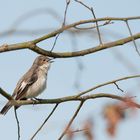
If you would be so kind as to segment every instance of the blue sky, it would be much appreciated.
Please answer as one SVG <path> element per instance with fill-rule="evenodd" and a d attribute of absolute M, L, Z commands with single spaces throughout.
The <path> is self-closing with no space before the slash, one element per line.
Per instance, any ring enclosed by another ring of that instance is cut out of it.
<path fill-rule="evenodd" d="M 132 42 L 123 46 L 105 50 L 97 53 L 88 55 L 83 57 L 79 57 L 84 67 L 83 71 L 81 72 L 79 82 L 80 86 L 77 90 L 74 86 L 78 69 L 76 58 L 62 59 L 57 59 L 53 64 L 49 73 L 47 88 L 39 98 L 54 98 L 77 94 L 79 89 L 81 91 L 104 82 L 112 80 L 121 77 L 139 73 L 140 62 L 140 57 L 137 55 Z M 33 0 L 27 1 L 28 0 L 21 1 L 15 0 L 11 1 L 7 0 L 3 1 L 1 0 L 0 9 L 0 44 L 11 44 L 34 39 L 49 32 L 49 31 L 45 33 L 32 35 L 16 35 L 12 34 L 5 37 L 1 36 L 2 33 L 10 29 L 18 17 L 34 10 L 44 9 L 45 12 L 41 12 L 37 15 L 22 22 L 17 28 L 18 30 L 23 29 L 55 29 L 61 26 L 61 23 L 55 18 L 50 15 L 46 9 L 50 9 L 54 11 L 62 18 L 65 8 L 65 0 L 60 0 L 58 1 L 54 0 L 42 1 L 38 0 L 34 1 Z M 14 52 L 2 53 L 0 56 L 0 86 L 8 92 L 12 94 L 18 80 L 29 68 L 37 55 L 29 50 L 23 50 Z M 122 0 L 124 1 L 119 0 L 115 1 L 109 0 L 104 1 L 100 0 L 87 0 L 86 3 L 94 8 L 97 17 L 105 17 L 109 16 L 114 17 L 118 17 L 139 16 L 139 8 L 140 0 Z M 22 107 L 18 110 L 18 114 L 21 126 L 21 140 L 27 140 L 35 131 L 46 117 L 52 108 L 52 105 L 38 105 L 34 106 L 26 106 Z M 35 140 L 57 139 L 60 134 L 75 110 L 77 105 L 75 102 L 60 104 L 57 110 L 48 123 L 37 136 Z M 99 100 L 90 101 L 85 104 L 74 123 L 74 128 L 79 128 L 82 126 L 82 122 L 89 117 L 94 117 L 96 128 L 95 132 L 96 136 L 96 140 L 103 139 L 101 140 L 106 140 L 110 139 L 105 132 L 105 123 L 101 114 L 103 105 L 114 102 L 113 100 L 107 99 L 97 99 Z M 98 45 L 97 34 L 93 31 L 88 37 L 87 34 L 77 35 L 73 37 L 66 33 L 60 35 L 55 48 L 54 51 L 70 51 L 76 48 L 79 50 L 92 47 Z M 119 127 L 115 140 L 120 140 L 125 139 L 130 140 L 139 138 L 140 120 L 139 117 L 140 113 L 138 112 L 136 116 L 131 117 L 122 123 Z M 13 110 L 10 110 L 8 114 L 4 117 L 0 116 L 0 122 L 1 138 L 6 140 L 11 139 L 17 139 L 17 128 Z M 122 37 L 127 37 L 129 33 L 124 22 L 116 22 L 113 24 L 101 28 L 102 38 L 105 42 L 116 40 Z M 67 23 L 75 22 L 80 20 L 92 18 L 92 14 L 80 5 L 72 1 L 72 2 L 68 10 Z M 140 81 L 138 80 L 131 80 L 120 82 L 119 85 L 127 92 L 134 90 L 132 94 L 138 96 L 136 100 L 140 102 L 139 89 L 138 85 Z M 116 52 L 121 53 L 129 63 L 133 64 L 136 70 L 131 70 L 126 67 L 123 62 L 116 57 Z M 119 95 L 123 95 L 112 85 L 100 89 L 93 93 L 102 92 L 115 93 Z M 39 43 L 39 47 L 50 49 L 53 44 L 54 38 Z M 130 22 L 131 30 L 135 33 L 139 32 L 140 28 L 139 24 L 139 20 Z M 2 107 L 6 101 L 1 95 L 0 102 L 0 106 Z M 82 137 L 76 138 L 82 140 Z M 72 43 L 74 39 L 75 43 Z"/>

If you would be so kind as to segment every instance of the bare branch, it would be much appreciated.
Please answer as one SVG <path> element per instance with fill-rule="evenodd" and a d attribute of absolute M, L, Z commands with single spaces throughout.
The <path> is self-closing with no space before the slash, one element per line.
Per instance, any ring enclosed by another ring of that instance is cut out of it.
<path fill-rule="evenodd" d="M 6 47 L 2 45 L 1 47 L 0 45 L 0 53 L 4 52 L 17 50 L 30 48 L 32 46 L 30 45 L 34 45 L 30 42 L 22 42 L 24 43 L 19 43 L 8 45 L 8 43 Z"/>
<path fill-rule="evenodd" d="M 15 106 L 14 108 L 15 118 L 17 123 L 18 133 L 18 140 L 20 140 L 20 126 L 17 114 Z"/>
<path fill-rule="evenodd" d="M 123 91 L 115 81 L 114 84 L 117 88 L 119 90 L 122 92 L 124 92 L 124 89 Z"/>
<path fill-rule="evenodd" d="M 68 7 L 70 3 L 70 0 L 66 0 L 66 6 L 64 14 L 64 20 L 63 18 L 62 29 L 64 27 L 66 22 L 66 18 Z M 51 50 L 51 52 L 52 52 L 56 44 L 57 40 L 59 37 L 59 36 L 62 32 L 58 34 L 57 34 L 54 41 L 53 46 Z"/>
<path fill-rule="evenodd" d="M 73 133 L 79 133 L 80 132 L 87 131 L 87 129 L 77 129 L 70 132 Z M 68 133 L 67 131 L 66 134 Z"/>
<path fill-rule="evenodd" d="M 0 89 L 0 94 L 6 98 L 6 99 L 10 100 L 14 100 L 11 95 L 10 95 L 5 91 L 1 88 Z"/>
<path fill-rule="evenodd" d="M 79 3 L 85 7 L 89 10 L 90 10 L 94 18 L 95 20 L 96 18 L 95 13 L 93 9 L 93 7 L 90 7 L 85 4 L 81 1 L 77 0 L 74 0 Z M 96 23 L 96 26 L 99 39 L 100 45 L 103 44 L 101 38 L 101 36 L 99 28 L 98 21 L 94 22 Z"/>
<path fill-rule="evenodd" d="M 64 18 L 63 22 L 62 27 L 65 26 L 67 13 L 68 8 L 71 1 L 72 0 L 66 0 L 66 6 L 64 14 Z"/>
<path fill-rule="evenodd" d="M 140 77 L 140 75 L 132 75 L 134 76 L 129 76 L 121 78 L 114 80 L 98 85 L 87 90 L 79 93 L 75 95 L 71 96 L 63 97 L 64 98 L 48 99 L 40 99 L 36 101 L 35 99 L 35 101 L 29 100 L 13 100 L 16 101 L 11 103 L 14 105 L 22 105 L 37 104 L 56 104 L 65 102 L 70 101 L 82 101 L 90 99 L 100 98 L 104 97 L 102 98 L 110 98 L 119 100 L 123 101 L 124 99 L 125 98 L 120 96 L 114 95 L 103 93 L 94 94 L 89 96 L 81 96 L 83 95 L 94 90 L 103 86 L 105 86 L 111 84 L 115 84 L 113 83 L 117 82 L 133 78 L 136 78 Z"/>
<path fill-rule="evenodd" d="M 104 44 L 102 43 L 101 34 L 99 28 L 98 21 L 94 22 L 96 23 L 96 26 L 99 39 L 100 45 Z M 94 19 L 96 19 L 95 13 L 92 7 L 91 6 L 91 11 L 93 15 Z"/>
<path fill-rule="evenodd" d="M 64 97 L 60 98 L 52 99 L 40 99 L 36 101 L 28 100 L 17 100 L 17 103 L 15 104 L 16 106 L 18 105 L 22 106 L 20 105 L 25 105 L 40 104 L 57 104 L 66 102 L 71 101 L 83 101 L 91 99 L 102 98 L 109 98 L 118 100 L 123 101 L 125 101 L 125 97 L 122 97 L 117 95 L 105 93 L 99 93 L 95 94 L 96 93 L 89 95 L 85 96 L 77 97 L 77 95 Z M 138 109 L 140 106 L 138 103 L 137 105 Z"/>
<path fill-rule="evenodd" d="M 140 52 L 139 51 L 136 43 L 134 37 L 132 40 L 134 44 L 137 54 L 140 56 Z M 125 22 L 129 31 L 131 38 L 133 36 L 132 32 L 127 20 Z"/>
<path fill-rule="evenodd" d="M 81 101 L 78 107 L 73 116 L 69 122 L 67 126 L 64 130 L 60 137 L 59 136 L 58 140 L 61 140 L 63 137 L 67 132 L 74 120 L 78 114 L 84 102 L 82 101 Z"/>
<path fill-rule="evenodd" d="M 50 113 L 49 115 L 42 124 L 37 130 L 31 138 L 30 140 L 33 140 L 35 137 L 43 127 L 52 115 L 58 106 L 58 104 L 56 104 L 53 109 Z"/>
<path fill-rule="evenodd" d="M 124 38 L 122 39 L 107 43 L 100 45 L 98 45 L 98 46 L 83 50 L 79 51 L 71 52 L 66 52 L 62 53 L 56 52 L 50 52 L 40 48 L 36 46 L 36 47 L 31 48 L 33 51 L 43 55 L 45 55 L 56 58 L 60 58 L 73 57 L 82 56 L 97 52 L 102 50 L 118 46 L 123 45 L 127 43 L 132 41 L 133 37 L 135 40 L 140 38 L 140 33 L 136 34 L 135 34 L 131 37 Z"/>
<path fill-rule="evenodd" d="M 97 28 L 97 26 L 95 25 L 88 27 L 80 27 L 76 26 L 73 28 L 80 30 L 90 30 L 96 28 Z M 98 25 L 98 27 L 102 27 L 106 25 L 109 25 L 114 23 L 110 21 L 107 21 L 102 24 Z"/>
<path fill-rule="evenodd" d="M 119 21 L 134 20 L 140 19 L 140 16 L 136 16 L 138 17 L 126 17 L 122 18 L 110 17 L 100 18 L 94 19 L 84 20 L 70 24 L 59 29 L 55 31 L 41 37 L 36 39 L 33 41 L 34 43 L 35 44 L 47 39 L 53 37 L 62 32 L 71 28 L 75 27 L 75 26 L 84 24 L 98 22 L 111 20 L 112 21 L 116 21 L 114 20 Z"/>
<path fill-rule="evenodd" d="M 133 37 L 135 40 L 140 38 L 140 33 L 136 34 L 135 34 L 131 37 L 124 38 L 119 40 L 117 40 L 113 42 L 106 43 L 102 45 L 101 45 L 91 48 L 79 51 L 71 52 L 66 52 L 62 53 L 56 52 L 52 52 L 42 49 L 37 46 L 32 43 L 34 42 L 27 42 L 14 44 L 10 45 L 7 45 L 7 47 L 0 46 L 0 53 L 10 51 L 25 49 L 30 49 L 35 52 L 40 54 L 56 58 L 60 58 L 75 57 L 87 55 L 93 53 L 106 49 L 121 45 L 123 45 L 127 43 L 132 41 Z"/>
<path fill-rule="evenodd" d="M 53 45 L 50 51 L 51 52 L 52 52 L 54 48 L 59 37 L 60 33 L 56 35 Z"/>
<path fill-rule="evenodd" d="M 132 41 L 140 38 L 140 33 L 136 34 L 132 35 L 134 36 L 129 37 L 114 41 L 115 42 L 104 43 L 106 44 L 99 45 L 95 47 L 84 50 L 73 52 L 57 53 L 52 52 L 39 48 L 36 44 L 44 40 L 52 37 L 64 31 L 65 30 L 67 30 L 81 24 L 84 24 L 92 22 L 92 23 L 97 21 L 100 22 L 98 21 L 118 20 L 123 21 L 135 19 L 139 19 L 140 17 L 130 17 L 126 18 L 102 18 L 86 20 L 81 21 L 71 24 L 65 26 L 57 30 L 39 38 L 32 41 L 31 41 L 20 43 L 8 45 L 6 47 L 2 45 L 1 47 L 0 45 L 0 53 L 4 52 L 17 50 L 22 49 L 31 49 L 31 50 L 40 54 L 46 55 L 51 57 L 55 57 L 59 58 L 64 57 L 72 57 L 81 56 L 96 52 L 105 49 L 121 45 L 125 44 Z"/>
<path fill-rule="evenodd" d="M 82 92 L 78 94 L 77 93 L 77 97 L 81 96 L 96 89 L 107 85 L 116 83 L 117 82 L 129 79 L 134 78 L 139 78 L 140 76 L 140 75 L 134 75 L 132 76 L 128 76 L 114 80 L 107 82 L 101 84 L 91 88 Z"/>

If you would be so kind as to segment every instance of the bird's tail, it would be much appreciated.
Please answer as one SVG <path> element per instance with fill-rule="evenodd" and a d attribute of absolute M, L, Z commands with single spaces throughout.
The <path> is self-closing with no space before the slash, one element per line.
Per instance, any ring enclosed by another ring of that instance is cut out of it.
<path fill-rule="evenodd" d="M 10 102 L 8 102 L 2 109 L 0 112 L 0 114 L 5 115 L 12 106 Z"/>

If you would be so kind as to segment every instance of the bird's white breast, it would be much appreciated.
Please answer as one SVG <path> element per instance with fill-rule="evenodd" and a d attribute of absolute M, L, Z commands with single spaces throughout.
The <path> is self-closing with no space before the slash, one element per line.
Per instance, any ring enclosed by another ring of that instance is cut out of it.
<path fill-rule="evenodd" d="M 32 98 L 37 96 L 41 93 L 43 92 L 46 87 L 46 74 L 41 72 L 40 72 L 38 76 L 38 80 L 33 84 L 31 86 L 27 91 L 26 96 L 26 98 Z"/>

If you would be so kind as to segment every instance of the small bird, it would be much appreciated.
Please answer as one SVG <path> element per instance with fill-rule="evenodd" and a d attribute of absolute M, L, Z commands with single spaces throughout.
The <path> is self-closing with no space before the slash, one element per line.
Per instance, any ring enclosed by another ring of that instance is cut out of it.
<path fill-rule="evenodd" d="M 23 76 L 18 82 L 12 96 L 15 100 L 26 100 L 32 98 L 34 98 L 44 91 L 45 87 L 46 89 L 46 84 L 48 71 L 52 62 L 53 62 L 52 59 L 46 56 L 41 55 L 36 58 L 31 67 Z M 3 108 L 0 113 L 4 115 L 5 115 L 12 106 L 11 102 L 9 100 L 8 102 Z M 20 106 L 15 107 L 17 108 Z"/>

